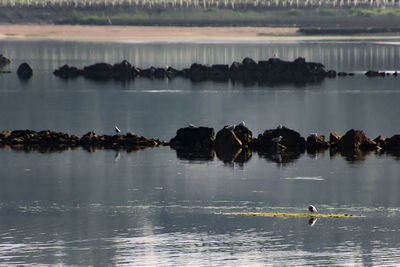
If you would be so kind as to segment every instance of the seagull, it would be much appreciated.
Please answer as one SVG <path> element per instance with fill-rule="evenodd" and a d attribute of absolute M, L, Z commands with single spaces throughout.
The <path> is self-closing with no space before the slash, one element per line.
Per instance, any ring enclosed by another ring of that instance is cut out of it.
<path fill-rule="evenodd" d="M 232 131 L 235 129 L 235 124 L 229 126 L 225 126 L 225 129 Z"/>
<path fill-rule="evenodd" d="M 271 139 L 271 141 L 275 143 L 279 143 L 282 139 L 282 136 L 278 136 Z"/>
<path fill-rule="evenodd" d="M 121 131 L 115 124 L 115 131 L 117 134 L 121 132 Z"/>
<path fill-rule="evenodd" d="M 310 205 L 309 204 L 308 209 L 311 213 L 318 212 L 316 208 L 314 207 L 316 206 Z"/>
<path fill-rule="evenodd" d="M 237 125 L 240 126 L 245 127 L 245 122 L 243 120 L 242 122 Z"/>

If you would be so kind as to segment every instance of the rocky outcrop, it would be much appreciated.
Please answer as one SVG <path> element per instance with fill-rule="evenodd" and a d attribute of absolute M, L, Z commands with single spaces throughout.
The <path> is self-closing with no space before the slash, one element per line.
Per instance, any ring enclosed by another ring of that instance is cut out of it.
<path fill-rule="evenodd" d="M 0 68 L 1 68 L 11 63 L 11 60 L 7 58 L 1 54 L 0 55 Z"/>
<path fill-rule="evenodd" d="M 27 63 L 21 63 L 17 70 L 17 74 L 20 79 L 25 80 L 29 79 L 33 75 L 33 71 L 29 64 Z"/>
<path fill-rule="evenodd" d="M 317 153 L 315 152 L 326 150 L 328 147 L 329 149 L 329 144 L 326 140 L 325 142 L 325 136 L 321 135 L 319 136 L 315 134 L 311 134 L 313 135 L 308 136 L 306 142 L 306 148 L 308 153 Z"/>
<path fill-rule="evenodd" d="M 344 136 L 340 138 L 337 144 L 338 144 L 338 149 L 341 151 L 352 151 L 360 149 L 360 150 L 367 151 L 376 150 L 381 148 L 373 141 L 369 139 L 366 135 L 364 131 L 350 129 Z"/>
<path fill-rule="evenodd" d="M 366 72 L 365 71 L 365 75 L 370 78 L 377 77 L 382 77 L 391 76 L 389 75 L 397 76 L 398 74 L 398 72 L 396 71 L 392 73 L 390 72 L 378 71 L 374 70 L 370 70 Z"/>
<path fill-rule="evenodd" d="M 179 129 L 175 137 L 171 139 L 169 143 L 172 148 L 188 148 L 201 150 L 199 149 L 210 149 L 214 141 L 214 128 L 189 126 L 189 127 Z"/>
<path fill-rule="evenodd" d="M 304 138 L 299 133 L 292 129 L 288 128 L 284 126 L 279 126 L 275 129 L 265 130 L 263 134 L 260 134 L 254 141 L 253 139 L 254 145 L 255 150 L 269 150 L 274 147 L 278 145 L 282 148 L 286 148 L 293 151 L 304 151 L 306 146 L 306 142 Z"/>
<path fill-rule="evenodd" d="M 241 140 L 237 137 L 234 131 L 235 130 L 230 130 L 226 127 L 224 127 L 217 133 L 214 144 L 213 145 L 214 149 L 218 151 L 235 151 L 235 152 L 241 148 L 243 144 L 242 144 Z"/>
<path fill-rule="evenodd" d="M 307 83 L 321 82 L 324 78 L 331 77 L 336 77 L 336 71 L 332 70 L 328 70 L 320 63 L 308 62 L 303 58 L 299 58 L 293 61 L 285 61 L 278 58 L 271 58 L 265 61 L 261 61 L 257 62 L 250 58 L 246 58 L 241 62 L 233 62 L 230 66 L 222 64 L 208 65 L 193 63 L 188 69 L 178 70 L 171 67 L 164 68 L 156 67 L 151 67 L 147 69 L 143 69 L 132 66 L 129 62 L 125 60 L 118 64 L 98 63 L 85 67 L 81 70 L 75 67 L 63 66 L 53 72 L 56 75 L 63 78 L 72 78 L 81 75 L 87 78 L 98 80 L 111 79 L 111 78 L 125 80 L 132 79 L 136 77 L 151 78 L 173 78 L 179 76 L 188 78 L 194 82 L 209 81 L 226 81 L 230 80 L 235 81 L 240 81 L 244 83 L 259 83 L 272 85 L 285 83 L 303 85 Z"/>
<path fill-rule="evenodd" d="M 3 131 L 0 135 L 0 146 L 9 146 L 16 149 L 21 149 L 28 150 L 44 148 L 51 148 L 54 150 L 62 150 L 79 146 L 86 148 L 91 147 L 111 149 L 128 149 L 133 148 L 140 149 L 150 147 L 154 147 L 166 144 L 158 139 L 153 139 L 137 135 L 132 132 L 130 132 L 125 135 L 98 135 L 94 132 L 89 132 L 81 137 L 75 135 L 71 135 L 61 132 L 46 130 L 38 132 L 30 130 L 16 130 L 14 131 Z"/>

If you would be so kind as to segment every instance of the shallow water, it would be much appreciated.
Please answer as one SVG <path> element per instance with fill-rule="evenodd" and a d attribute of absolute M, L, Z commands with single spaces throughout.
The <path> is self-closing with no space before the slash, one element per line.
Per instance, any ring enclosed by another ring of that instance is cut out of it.
<path fill-rule="evenodd" d="M 0 149 L 0 264 L 104 266 L 204 265 L 208 266 L 245 265 L 336 265 L 343 266 L 366 265 L 398 265 L 400 261 L 398 221 L 400 217 L 399 176 L 399 158 L 387 155 L 366 154 L 363 161 L 348 161 L 343 157 L 330 157 L 329 153 L 314 155 L 305 154 L 285 165 L 254 153 L 246 163 L 225 163 L 216 157 L 208 161 L 183 159 L 167 146 L 128 153 L 123 151 L 97 150 L 94 154 L 81 149 L 49 154 Z M 313 132 L 328 135 L 331 130 L 342 134 L 350 128 L 363 129 L 372 138 L 379 134 L 390 136 L 400 131 L 396 118 L 400 111 L 399 77 L 368 79 L 362 75 L 327 80 L 318 85 L 302 87 L 287 86 L 269 87 L 207 82 L 198 85 L 185 80 L 136 80 L 126 84 L 114 81 L 99 83 L 82 79 L 64 81 L 50 74 L 54 69 L 66 63 L 80 67 L 100 61 L 114 63 L 126 59 L 137 66 L 162 66 L 187 67 L 194 61 L 202 63 L 228 63 L 249 56 L 255 59 L 267 59 L 276 52 L 282 58 L 291 60 L 299 56 L 322 63 L 331 69 L 360 72 L 370 69 L 400 70 L 400 46 L 390 42 L 381 43 L 377 40 L 319 41 L 252 44 L 112 44 L 45 42 L 0 42 L 0 52 L 12 58 L 13 64 L 6 68 L 14 71 L 21 62 L 28 61 L 35 71 L 33 78 L 26 83 L 19 81 L 14 73 L 0 75 L 0 129 L 52 129 L 81 135 L 90 130 L 111 134 L 115 123 L 124 131 L 134 130 L 137 134 L 168 140 L 173 137 L 177 129 L 190 123 L 213 127 L 217 130 L 228 124 L 244 120 L 255 135 L 280 124 L 296 129 L 303 135 Z M 231 212 L 288 212 L 303 213 L 312 202 L 321 213 L 347 213 L 355 215 L 350 218 L 319 218 L 311 227 L 307 218 L 281 218 L 226 215 Z"/>

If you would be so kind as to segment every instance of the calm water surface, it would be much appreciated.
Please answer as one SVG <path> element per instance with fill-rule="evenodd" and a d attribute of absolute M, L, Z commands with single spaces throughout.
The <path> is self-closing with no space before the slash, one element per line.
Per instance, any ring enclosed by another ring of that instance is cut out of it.
<path fill-rule="evenodd" d="M 288 164 L 277 163 L 255 153 L 246 163 L 224 163 L 216 157 L 207 161 L 182 159 L 169 146 L 130 153 L 102 150 L 91 153 L 80 149 L 48 154 L 0 149 L 0 265 L 148 266 L 161 265 L 220 265 L 276 265 L 280 266 L 325 265 L 347 266 L 362 265 L 400 265 L 400 195 L 400 162 L 395 156 L 367 154 L 362 161 L 348 161 L 341 156 L 330 157 L 329 153 L 314 155 L 302 155 Z M 177 68 L 189 67 L 192 62 L 207 63 L 228 63 L 249 56 L 257 60 L 267 59 L 276 53 L 282 58 L 290 60 L 303 55 L 307 60 L 321 62 L 331 69 L 360 72 L 370 69 L 400 70 L 400 47 L 399 43 L 382 40 L 336 41 L 302 41 L 249 44 L 113 44 L 46 42 L 0 42 L 0 52 L 12 59 L 14 63 L 6 68 L 15 72 L 20 63 L 28 61 L 35 71 L 34 76 L 27 82 L 20 82 L 14 73 L 0 75 L 0 129 L 50 129 L 82 135 L 88 131 L 111 134 L 116 123 L 123 131 L 133 131 L 138 134 L 168 140 L 174 136 L 177 129 L 190 123 L 213 127 L 218 130 L 227 124 L 244 120 L 255 135 L 280 124 L 296 129 L 303 135 L 313 132 L 328 135 L 331 130 L 343 134 L 350 128 L 363 129 L 371 139 L 380 134 L 388 137 L 400 132 L 398 117 L 400 113 L 400 78 L 393 77 L 369 79 L 360 74 L 352 78 L 329 79 L 320 84 L 303 87 L 287 86 L 269 87 L 210 82 L 194 84 L 186 80 L 155 80 L 139 79 L 126 83 L 112 81 L 100 83 L 82 79 L 63 81 L 50 73 L 65 63 L 79 67 L 102 61 L 113 63 L 126 59 L 136 66 L 144 67 L 170 65 Z M 320 218 L 311 227 L 307 218 L 282 218 L 231 216 L 228 212 L 304 212 L 311 202 L 323 213 L 351 213 L 353 218 Z"/>

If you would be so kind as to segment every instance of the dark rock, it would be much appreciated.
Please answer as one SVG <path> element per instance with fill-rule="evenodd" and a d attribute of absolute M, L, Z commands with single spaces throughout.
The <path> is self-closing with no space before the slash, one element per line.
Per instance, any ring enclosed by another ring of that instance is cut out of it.
<path fill-rule="evenodd" d="M 218 155 L 218 151 L 225 152 L 236 152 L 242 147 L 242 143 L 240 140 L 232 130 L 228 130 L 225 126 L 217 134 L 214 143 L 213 147 L 214 147 Z"/>
<path fill-rule="evenodd" d="M 374 150 L 379 149 L 379 146 L 374 142 L 368 139 L 365 133 L 365 132 L 358 130 L 350 129 L 338 142 L 338 146 L 340 151 L 354 151 L 358 149 L 360 149 L 366 151 Z"/>
<path fill-rule="evenodd" d="M 83 72 L 84 76 L 91 79 L 98 80 L 104 80 L 109 79 L 113 77 L 113 67 L 111 64 L 105 63 L 97 63 L 92 65 L 84 67 Z"/>
<path fill-rule="evenodd" d="M 311 135 L 307 137 L 306 144 L 307 151 L 310 153 L 314 153 L 317 151 L 325 150 L 325 149 L 329 148 L 329 144 L 326 140 L 325 142 L 325 138 L 323 135 L 319 136 L 315 135 Z"/>
<path fill-rule="evenodd" d="M 340 137 L 336 132 L 331 132 L 329 138 L 329 144 L 332 146 L 337 146 L 340 139 L 341 139 L 341 135 Z"/>
<path fill-rule="evenodd" d="M 334 78 L 338 75 L 337 74 L 335 70 L 329 70 L 327 74 L 327 77 L 330 78 Z"/>
<path fill-rule="evenodd" d="M 365 75 L 369 77 L 376 77 L 380 75 L 378 71 L 370 70 L 366 72 Z"/>
<path fill-rule="evenodd" d="M 166 74 L 166 70 L 163 68 L 156 68 L 154 72 L 155 79 L 156 78 L 165 78 Z"/>
<path fill-rule="evenodd" d="M 118 80 L 126 80 L 130 79 L 134 77 L 132 66 L 127 60 L 124 60 L 120 63 L 114 64 L 112 68 L 112 77 Z"/>
<path fill-rule="evenodd" d="M 211 148 L 214 140 L 214 129 L 206 127 L 185 127 L 187 128 L 182 128 L 178 130 L 176 136 L 170 140 L 170 146 L 175 149 L 178 148 L 195 148 L 199 149 L 206 148 Z"/>
<path fill-rule="evenodd" d="M 142 69 L 139 73 L 139 75 L 140 77 L 153 78 L 155 73 L 156 69 L 155 67 L 151 67 L 147 69 Z"/>
<path fill-rule="evenodd" d="M 26 80 L 32 77 L 33 73 L 33 71 L 31 67 L 30 67 L 28 63 L 21 63 L 17 70 L 17 74 L 20 79 Z"/>
<path fill-rule="evenodd" d="M 1 54 L 0 55 L 0 68 L 1 68 L 11 63 L 11 60 L 7 58 Z"/>
<path fill-rule="evenodd" d="M 210 79 L 214 81 L 227 81 L 229 78 L 229 66 L 227 65 L 212 65 L 209 73 Z"/>
<path fill-rule="evenodd" d="M 384 149 L 386 148 L 386 139 L 384 137 L 380 136 L 379 136 L 374 139 L 373 140 L 378 146 Z"/>
<path fill-rule="evenodd" d="M 189 73 L 189 78 L 193 81 L 197 82 L 206 80 L 209 78 L 210 66 L 206 65 L 202 65 L 197 63 L 193 63 L 190 68 Z"/>
<path fill-rule="evenodd" d="M 282 137 L 279 143 L 290 150 L 299 151 L 304 151 L 306 144 L 305 139 L 297 132 L 289 128 L 282 126 L 277 127 L 279 128 L 264 131 L 264 133 L 259 135 L 257 139 L 254 140 L 254 146 L 256 150 L 271 150 L 271 149 L 275 143 L 272 139 L 280 136 Z"/>
<path fill-rule="evenodd" d="M 83 71 L 80 70 L 75 67 L 71 67 L 66 64 L 66 65 L 61 66 L 61 67 L 53 72 L 53 74 L 62 78 L 66 79 L 70 78 L 74 78 L 78 76 L 83 74 Z"/>
<path fill-rule="evenodd" d="M 400 151 L 400 135 L 394 135 L 391 137 L 386 139 L 386 149 L 390 151 Z"/>
<path fill-rule="evenodd" d="M 243 146 L 250 146 L 252 142 L 252 132 L 245 126 L 239 125 L 234 128 L 234 132 L 237 137 L 241 142 Z"/>

